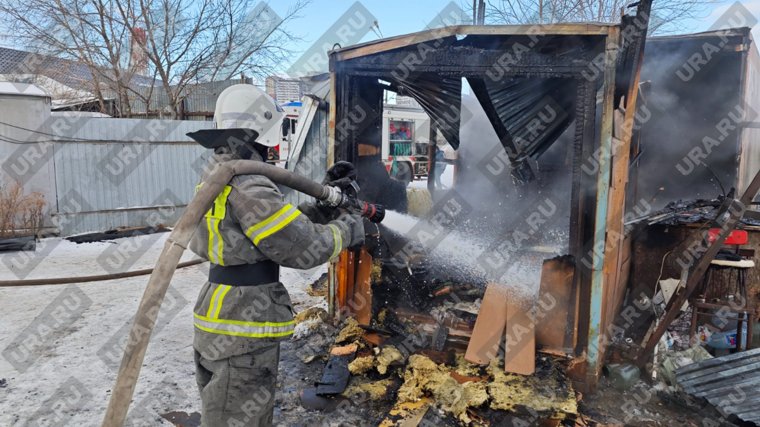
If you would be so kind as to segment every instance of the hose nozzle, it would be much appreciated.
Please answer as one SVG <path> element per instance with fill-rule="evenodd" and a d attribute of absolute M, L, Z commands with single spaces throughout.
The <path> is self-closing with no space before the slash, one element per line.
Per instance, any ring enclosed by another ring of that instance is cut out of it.
<path fill-rule="evenodd" d="M 384 218 L 385 214 L 385 210 L 384 206 L 359 200 L 351 193 L 342 191 L 339 187 L 327 186 L 324 187 L 321 203 L 332 208 L 341 208 L 346 209 L 368 219 L 374 223 L 380 223 Z"/>
<path fill-rule="evenodd" d="M 369 203 L 364 201 L 357 201 L 361 207 L 361 211 L 360 215 L 366 218 L 370 221 L 374 223 L 379 223 L 383 221 L 385 214 L 385 209 L 383 205 Z"/>

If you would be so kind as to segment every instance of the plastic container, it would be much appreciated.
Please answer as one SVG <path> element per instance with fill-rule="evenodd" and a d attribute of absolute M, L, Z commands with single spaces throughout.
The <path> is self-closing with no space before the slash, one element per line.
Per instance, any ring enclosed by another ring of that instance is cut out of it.
<path fill-rule="evenodd" d="M 626 363 L 613 363 L 605 366 L 606 373 L 613 387 L 622 391 L 628 390 L 640 380 L 640 371 L 638 367 L 632 364 Z"/>

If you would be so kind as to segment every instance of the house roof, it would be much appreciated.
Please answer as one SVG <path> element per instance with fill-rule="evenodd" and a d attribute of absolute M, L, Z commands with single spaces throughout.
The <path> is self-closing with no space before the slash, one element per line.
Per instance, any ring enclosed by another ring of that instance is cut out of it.
<path fill-rule="evenodd" d="M 93 74 L 87 65 L 80 62 L 32 52 L 0 47 L 0 74 L 24 76 L 29 75 L 42 75 L 73 89 L 92 91 Z M 133 82 L 138 85 L 152 85 L 152 79 L 139 75 L 133 75 Z"/>
<path fill-rule="evenodd" d="M 734 28 L 729 28 L 693 33 L 669 35 L 657 36 L 649 37 L 648 40 L 651 41 L 672 40 L 679 39 L 692 39 L 702 37 L 750 36 L 751 38 L 751 28 L 747 27 L 738 27 Z"/>
<path fill-rule="evenodd" d="M 23 96 L 44 97 L 48 97 L 48 95 L 44 90 L 37 86 L 32 84 L 21 83 L 11 82 L 0 82 L 0 95 L 18 95 Z"/>

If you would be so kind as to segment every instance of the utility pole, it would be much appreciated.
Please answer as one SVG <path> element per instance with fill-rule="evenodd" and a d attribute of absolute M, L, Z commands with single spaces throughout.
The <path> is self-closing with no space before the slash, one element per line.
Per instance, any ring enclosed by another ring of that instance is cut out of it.
<path fill-rule="evenodd" d="M 477 23 L 479 25 L 484 25 L 485 15 L 485 0 L 478 0 L 478 4 Z"/>
<path fill-rule="evenodd" d="M 539 0 L 539 23 L 542 24 L 543 22 L 543 0 Z"/>

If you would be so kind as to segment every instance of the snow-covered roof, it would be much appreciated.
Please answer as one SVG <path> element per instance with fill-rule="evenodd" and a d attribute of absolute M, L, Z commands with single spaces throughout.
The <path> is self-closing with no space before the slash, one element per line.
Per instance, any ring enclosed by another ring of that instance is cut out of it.
<path fill-rule="evenodd" d="M 11 75 L 43 75 L 69 87 L 79 90 L 92 91 L 94 79 L 91 68 L 83 63 L 76 61 L 38 53 L 0 47 L 0 74 Z M 152 85 L 154 80 L 134 73 L 131 77 L 130 83 L 135 86 Z M 110 69 L 103 69 L 104 75 L 111 75 Z"/>

